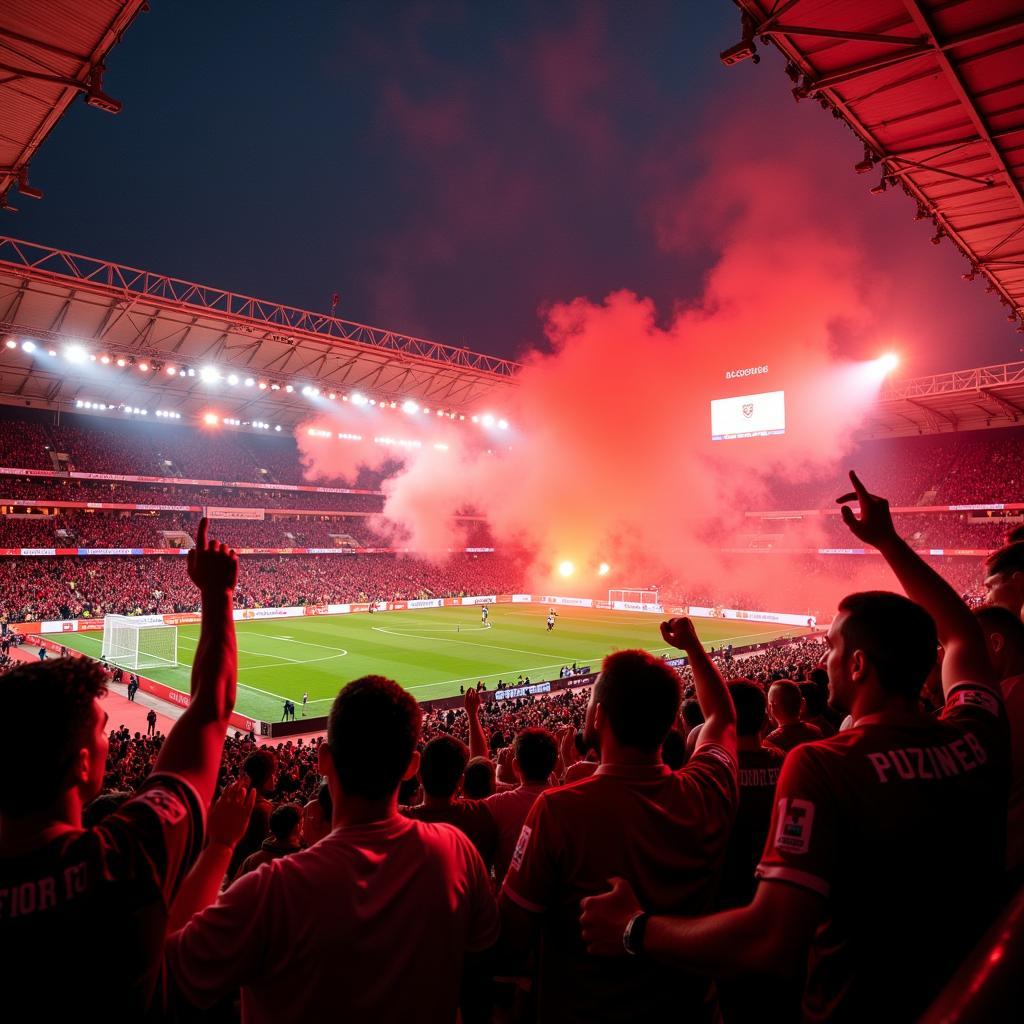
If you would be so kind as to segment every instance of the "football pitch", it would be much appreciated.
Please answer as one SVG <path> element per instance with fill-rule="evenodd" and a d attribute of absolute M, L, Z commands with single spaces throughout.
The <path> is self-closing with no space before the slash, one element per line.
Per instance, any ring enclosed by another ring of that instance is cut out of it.
<path fill-rule="evenodd" d="M 451 696 L 482 679 L 492 691 L 500 680 L 513 685 L 521 674 L 536 682 L 557 677 L 560 668 L 571 663 L 596 669 L 604 655 L 618 649 L 642 648 L 660 656 L 673 651 L 661 640 L 658 615 L 560 607 L 553 632 L 546 629 L 547 605 L 491 605 L 489 627 L 482 624 L 479 606 L 237 622 L 239 673 L 237 711 L 263 721 L 280 721 L 285 697 L 294 701 L 300 717 L 302 693 L 309 691 L 308 717 L 324 716 L 342 684 L 371 672 L 394 678 L 420 700 Z M 745 645 L 807 632 L 801 629 L 741 621 L 696 619 L 698 631 L 706 645 Z M 140 673 L 184 692 L 190 691 L 190 669 L 198 638 L 198 624 L 178 627 L 178 667 L 145 670 Z M 62 634 L 59 641 L 89 655 L 100 656 L 101 633 Z"/>

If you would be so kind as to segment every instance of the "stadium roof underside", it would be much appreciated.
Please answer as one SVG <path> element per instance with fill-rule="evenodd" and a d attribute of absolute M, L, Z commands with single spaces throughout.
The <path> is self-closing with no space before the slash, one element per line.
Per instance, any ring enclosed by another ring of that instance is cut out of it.
<path fill-rule="evenodd" d="M 742 10 L 742 42 L 721 54 L 724 62 L 733 63 L 755 55 L 757 41 L 774 43 L 786 57 L 795 97 L 815 99 L 847 123 L 865 145 L 864 159 L 854 169 L 879 176 L 874 188 L 901 187 L 918 203 L 920 218 L 935 218 L 937 242 L 945 235 L 959 247 L 971 265 L 964 272 L 985 278 L 1007 307 L 1008 318 L 1024 317 L 1024 10 L 1018 0 L 734 0 Z"/>
<path fill-rule="evenodd" d="M 212 390 L 201 381 L 198 370 L 209 364 L 226 374 L 265 381 L 269 388 L 218 386 L 214 395 L 222 416 L 268 420 L 290 429 L 310 416 L 311 404 L 300 392 L 305 385 L 339 393 L 356 391 L 368 398 L 407 399 L 455 413 L 474 411 L 512 387 L 519 363 L 215 288 L 0 236 L 0 339 L 18 341 L 14 349 L 0 344 L 0 402 L 68 410 L 78 400 L 152 406 L 194 417 L 210 406 Z M 46 355 L 49 348 L 61 352 L 75 342 L 112 358 L 110 365 L 76 364 Z M 195 369 L 195 376 L 167 375 L 166 367 Z M 19 344 L 28 338 L 37 344 L 36 352 L 26 353 Z"/>
<path fill-rule="evenodd" d="M 66 0 L 60 4 L 41 0 L 5 0 L 0 5 L 0 111 L 3 117 L 0 132 L 0 209 L 9 205 L 10 190 L 19 185 L 23 197 L 42 198 L 38 182 L 29 182 L 29 164 L 35 152 L 75 98 L 82 94 L 90 105 L 116 114 L 121 103 L 103 93 L 102 76 L 104 59 L 145 4 L 146 0 Z"/>
<path fill-rule="evenodd" d="M 1024 361 L 903 380 L 896 379 L 885 386 L 864 427 L 865 436 L 877 438 L 1010 426 L 1024 422 Z"/>

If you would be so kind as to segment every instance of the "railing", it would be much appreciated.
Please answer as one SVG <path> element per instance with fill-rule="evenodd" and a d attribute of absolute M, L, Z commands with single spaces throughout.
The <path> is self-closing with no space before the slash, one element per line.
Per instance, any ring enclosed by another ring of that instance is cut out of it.
<path fill-rule="evenodd" d="M 8 267 L 36 278 L 90 284 L 113 291 L 127 299 L 140 298 L 158 300 L 194 311 L 201 310 L 240 322 L 278 328 L 283 332 L 295 331 L 405 354 L 508 379 L 514 377 L 521 366 L 517 362 L 345 320 L 332 315 L 305 310 L 270 301 L 0 235 L 0 268 Z"/>

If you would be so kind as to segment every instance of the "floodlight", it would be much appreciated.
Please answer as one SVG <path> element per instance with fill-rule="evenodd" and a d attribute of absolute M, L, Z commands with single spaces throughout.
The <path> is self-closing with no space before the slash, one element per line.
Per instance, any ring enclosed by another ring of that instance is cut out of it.
<path fill-rule="evenodd" d="M 205 383 L 214 383 L 218 381 L 220 376 L 216 367 L 210 366 L 203 366 L 199 372 L 200 380 Z"/>
<path fill-rule="evenodd" d="M 566 560 L 561 562 L 558 567 L 558 573 L 564 577 L 572 576 L 575 568 L 574 564 L 570 561 Z"/>
<path fill-rule="evenodd" d="M 70 362 L 74 364 L 80 364 L 85 362 L 88 358 L 88 353 L 83 346 L 76 344 L 72 344 L 67 346 L 64 352 L 65 358 Z"/>
<path fill-rule="evenodd" d="M 598 575 L 604 576 L 608 574 L 610 570 L 610 566 L 605 562 L 601 562 L 598 568 Z"/>
<path fill-rule="evenodd" d="M 35 351 L 37 347 L 33 341 L 29 340 L 22 341 L 21 347 L 23 351 L 29 354 Z"/>

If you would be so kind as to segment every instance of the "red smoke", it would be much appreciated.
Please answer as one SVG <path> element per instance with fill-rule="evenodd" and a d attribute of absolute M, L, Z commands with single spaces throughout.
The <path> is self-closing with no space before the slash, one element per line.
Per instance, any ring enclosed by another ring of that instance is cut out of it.
<path fill-rule="evenodd" d="M 409 534 L 414 549 L 431 552 L 460 546 L 451 513 L 472 506 L 487 516 L 498 543 L 521 542 L 535 553 L 532 587 L 598 596 L 609 586 L 643 586 L 676 580 L 679 594 L 747 595 L 776 611 L 822 610 L 857 583 L 876 585 L 887 578 L 872 560 L 859 581 L 812 576 L 781 558 L 722 556 L 744 527 L 744 510 L 764 506 L 770 478 L 807 479 L 833 473 L 848 453 L 880 381 L 867 379 L 862 365 L 840 355 L 841 350 L 879 353 L 889 346 L 890 334 L 873 313 L 881 289 L 853 211 L 836 210 L 821 182 L 831 161 L 797 139 L 786 140 L 785 155 L 751 158 L 746 126 L 709 135 L 701 175 L 683 190 L 672 184 L 672 156 L 650 162 L 649 179 L 669 183 L 649 198 L 653 229 L 669 261 L 679 249 L 714 245 L 718 252 L 697 299 L 665 311 L 630 291 L 615 291 L 599 303 L 580 298 L 552 305 L 543 322 L 549 350 L 528 353 L 518 382 L 492 411 L 509 419 L 512 430 L 487 432 L 467 423 L 448 424 L 388 411 L 405 436 L 422 438 L 422 448 L 406 451 L 404 470 L 386 482 L 386 516 Z M 709 402 L 715 398 L 784 389 L 787 419 L 785 436 L 711 442 Z M 321 440 L 299 436 L 313 475 L 350 475 L 356 461 L 376 456 Z M 552 568 L 565 558 L 579 567 L 574 578 L 553 582 Z M 764 364 L 769 372 L 736 382 L 725 372 Z M 607 579 L 595 574 L 603 560 L 614 568 Z M 692 294 L 693 282 L 681 283 L 679 294 Z M 447 452 L 431 447 L 436 439 L 448 444 Z"/>

